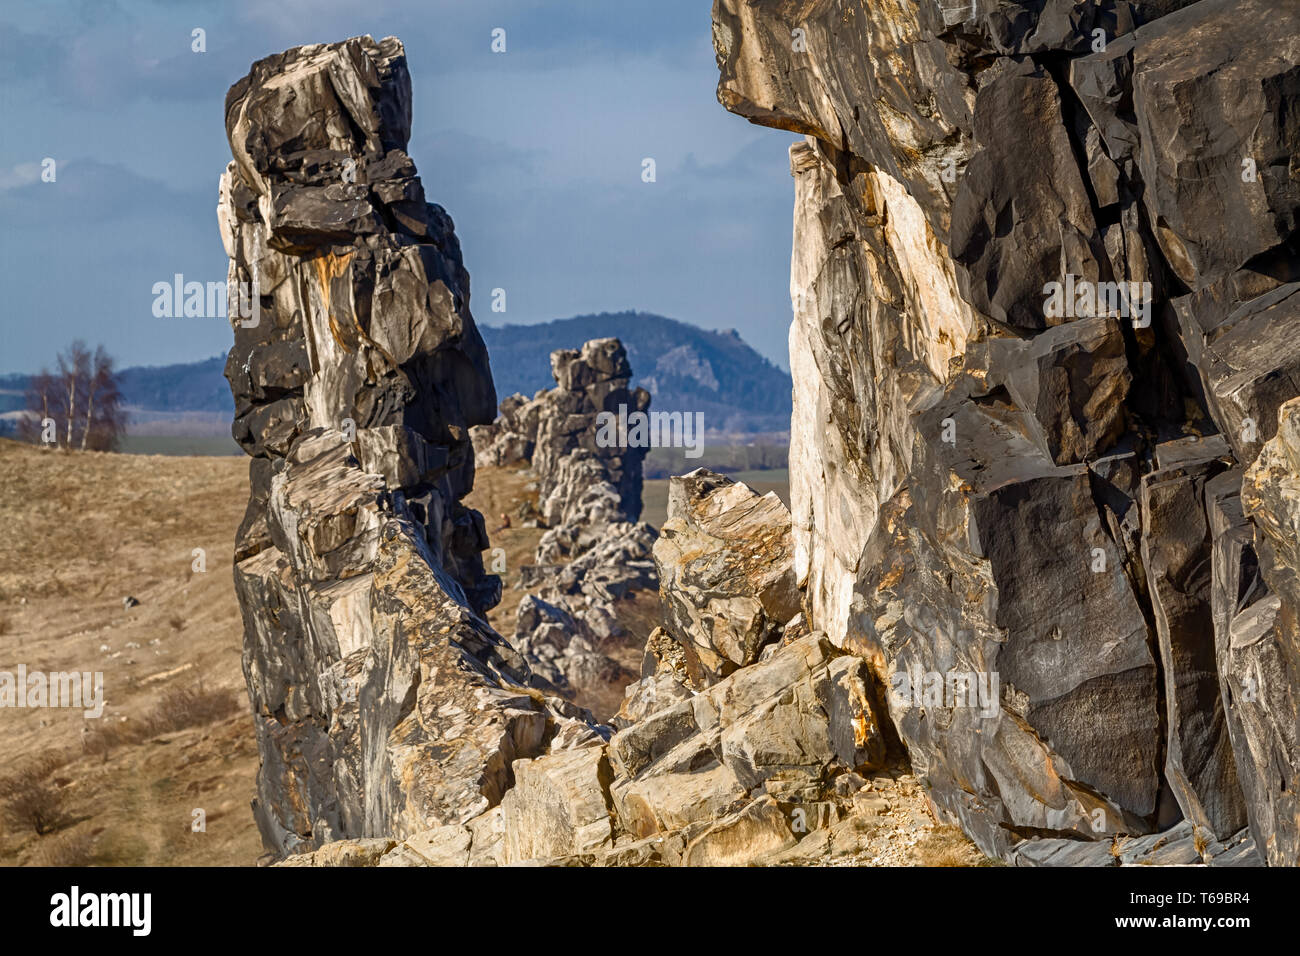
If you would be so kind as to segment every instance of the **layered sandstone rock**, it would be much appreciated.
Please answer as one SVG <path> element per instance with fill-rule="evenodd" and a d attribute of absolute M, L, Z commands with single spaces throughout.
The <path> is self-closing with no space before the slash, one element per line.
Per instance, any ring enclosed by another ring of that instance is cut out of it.
<path fill-rule="evenodd" d="M 690 702 L 664 707 L 617 736 L 606 746 L 586 737 L 572 737 L 545 757 L 516 762 L 516 784 L 500 805 L 460 825 L 440 826 L 398 842 L 391 840 L 344 840 L 287 862 L 299 866 L 682 866 L 900 864 L 916 862 L 907 840 L 901 841 L 893 804 L 914 792 L 911 775 L 866 777 L 846 768 L 862 758 L 838 712 L 862 690 L 849 675 L 864 664 L 852 655 L 838 655 L 822 635 L 807 635 L 768 660 L 740 670 L 711 689 L 698 711 Z M 1016 865 L 1174 865 L 1259 866 L 1254 844 L 1243 832 L 1223 841 L 1208 840 L 1187 821 L 1161 834 L 1096 842 L 1056 839 L 1025 841 L 1009 855 Z M 763 774 L 761 786 L 750 789 L 742 780 Z M 752 746 L 725 747 L 728 738 Z"/>
<path fill-rule="evenodd" d="M 484 575 L 479 552 L 488 544 L 481 516 L 459 503 L 472 486 L 475 465 L 467 429 L 492 419 L 495 398 L 487 355 L 469 310 L 469 285 L 450 218 L 440 207 L 426 203 L 414 165 L 405 152 L 411 121 L 410 82 L 400 41 L 364 38 L 298 48 L 258 62 L 227 96 L 226 129 L 234 159 L 222 177 L 218 216 L 232 281 L 249 284 L 258 307 L 248 319 L 233 310 L 234 340 L 226 371 L 236 403 L 234 436 L 251 457 L 249 506 L 236 541 L 235 578 L 245 626 L 244 665 L 262 757 L 255 813 L 266 845 L 281 855 L 345 838 L 401 838 L 441 824 L 459 824 L 496 805 L 514 784 L 512 763 L 544 753 L 565 722 L 587 723 L 577 708 L 536 692 L 525 660 L 479 616 L 500 597 L 500 580 Z"/>
<path fill-rule="evenodd" d="M 1028 862 L 1063 862 L 1052 835 L 1105 847 L 1187 821 L 1199 847 L 1237 846 L 1244 824 L 1270 864 L 1295 864 L 1296 647 L 1287 637 L 1285 579 L 1297 565 L 1283 541 L 1289 505 L 1279 490 L 1300 473 L 1281 448 L 1262 458 L 1284 402 L 1300 392 L 1294 332 L 1300 124 L 1287 105 L 1300 93 L 1300 6 L 1253 0 L 1156 0 L 1098 5 L 880 0 L 797 6 L 774 0 L 714 0 L 720 103 L 752 121 L 806 135 L 790 152 L 795 185 L 791 360 L 795 388 L 790 471 L 795 563 L 807 624 L 864 659 L 891 691 L 934 675 L 998 678 L 995 707 L 973 706 L 959 694 L 889 693 L 889 715 L 939 810 L 957 821 L 985 852 Z M 1239 681 L 1259 669 L 1267 687 L 1243 701 Z M 1254 465 L 1245 507 L 1234 504 L 1245 468 Z"/>

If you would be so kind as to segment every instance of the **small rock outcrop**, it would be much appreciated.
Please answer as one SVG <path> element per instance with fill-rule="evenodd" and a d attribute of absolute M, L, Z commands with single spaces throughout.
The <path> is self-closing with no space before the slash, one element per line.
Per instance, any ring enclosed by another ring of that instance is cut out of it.
<path fill-rule="evenodd" d="M 692 686 L 704 687 L 757 660 L 762 649 L 782 635 L 783 628 L 801 612 L 793 565 L 794 553 L 789 512 L 774 492 L 760 497 L 747 486 L 701 469 L 671 481 L 667 520 L 653 549 L 662 589 L 667 631 L 682 649 Z"/>
<path fill-rule="evenodd" d="M 500 403 L 498 416 L 493 422 L 472 427 L 470 433 L 477 467 L 505 467 L 530 464 L 534 455 L 540 419 L 547 390 L 543 389 L 531 400 L 518 393 L 509 396 Z"/>
<path fill-rule="evenodd" d="M 642 506 L 642 464 L 648 449 L 645 445 L 631 445 L 623 438 L 602 441 L 599 417 L 604 413 L 623 418 L 648 411 L 652 397 L 643 389 L 628 390 L 633 373 L 623 346 L 617 339 L 599 339 L 586 342 L 580 350 L 558 350 L 551 355 L 551 368 L 558 387 L 544 394 L 532 466 L 539 484 L 539 508 L 548 526 L 557 533 L 539 548 L 539 556 L 577 556 L 599 538 L 599 525 L 638 521 Z"/>
<path fill-rule="evenodd" d="M 261 752 L 255 816 L 267 847 L 278 855 L 308 851 L 340 839 L 398 840 L 439 824 L 460 824 L 495 806 L 515 783 L 512 763 L 544 754 L 569 722 L 593 734 L 583 711 L 537 691 L 524 658 L 486 624 L 480 614 L 500 598 L 500 581 L 483 573 L 480 553 L 488 544 L 481 516 L 460 503 L 475 477 L 469 427 L 491 420 L 496 401 L 487 356 L 469 310 L 469 286 L 451 219 L 428 202 L 406 149 L 411 123 L 411 83 L 400 40 L 363 38 L 297 48 L 258 62 L 227 96 L 226 131 L 234 159 L 221 179 L 218 218 L 232 281 L 251 291 L 252 310 L 231 299 L 234 340 L 226 370 L 236 407 L 233 435 L 250 456 L 250 501 L 236 540 L 235 581 L 245 626 L 243 661 Z M 364 860 L 374 844 L 345 858 Z"/>

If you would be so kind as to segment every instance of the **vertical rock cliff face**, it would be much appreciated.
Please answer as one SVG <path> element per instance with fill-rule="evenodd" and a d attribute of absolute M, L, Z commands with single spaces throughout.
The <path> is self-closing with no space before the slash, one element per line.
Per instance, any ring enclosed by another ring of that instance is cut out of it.
<path fill-rule="evenodd" d="M 791 151 L 795 201 L 790 348 L 795 391 L 790 464 L 795 567 L 808 625 L 864 659 L 888 690 L 890 717 L 938 808 L 956 820 L 986 853 L 1008 856 L 1027 837 L 1107 842 L 1187 822 L 1211 843 L 1249 827 L 1261 854 L 1274 866 L 1300 863 L 1300 713 L 1296 403 L 1300 390 L 1300 113 L 1300 3 L 1239 0 L 1014 3 L 1007 0 L 714 0 L 720 103 L 754 122 L 806 135 Z M 953 677 L 997 679 L 994 708 L 966 706 Z"/>
<path fill-rule="evenodd" d="M 411 123 L 410 81 L 400 41 L 363 39 L 303 47 L 260 61 L 227 95 L 226 130 L 234 159 L 221 179 L 218 216 L 232 282 L 245 284 L 246 301 L 231 300 L 235 339 L 226 370 L 236 402 L 235 437 L 251 457 L 249 506 L 237 536 L 235 578 L 245 624 L 244 667 L 257 724 L 262 761 L 255 812 L 267 847 L 284 854 L 345 837 L 406 835 L 434 826 L 460 823 L 499 803 L 513 782 L 512 761 L 540 754 L 561 726 L 584 713 L 530 689 L 527 664 L 478 614 L 499 600 L 500 580 L 484 575 L 479 553 L 488 544 L 481 516 L 459 503 L 472 486 L 475 463 L 467 429 L 493 419 L 496 399 L 485 349 L 469 310 L 469 284 L 451 221 L 442 208 L 428 203 L 406 149 Z"/>
<path fill-rule="evenodd" d="M 1224 699 L 1230 701 L 1229 728 L 1236 748 L 1253 831 L 1264 836 L 1270 859 L 1293 863 L 1300 857 L 1300 795 L 1295 782 L 1300 775 L 1300 400 L 1290 400 L 1281 407 L 1276 436 L 1267 443 L 1244 477 L 1240 501 L 1255 526 L 1255 560 L 1271 593 L 1254 601 L 1236 599 L 1237 606 L 1247 605 L 1246 611 L 1230 616 L 1234 595 L 1225 593 L 1224 618 L 1230 617 L 1226 634 L 1218 633 Z M 1257 593 L 1264 589 L 1239 571 L 1241 558 L 1229 561 L 1224 585 L 1253 586 Z"/>

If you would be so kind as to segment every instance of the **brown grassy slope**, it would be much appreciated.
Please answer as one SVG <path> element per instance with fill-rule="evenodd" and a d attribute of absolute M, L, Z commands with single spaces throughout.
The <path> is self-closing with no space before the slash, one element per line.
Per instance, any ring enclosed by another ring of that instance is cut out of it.
<path fill-rule="evenodd" d="M 525 593 L 516 587 L 522 565 L 533 563 L 536 546 L 544 533 L 544 529 L 524 527 L 524 519 L 519 516 L 519 508 L 527 501 L 536 506 L 537 492 L 528 488 L 531 478 L 527 467 L 510 466 L 501 468 L 481 467 L 476 469 L 474 488 L 464 500 L 465 504 L 483 514 L 492 549 L 502 549 L 503 555 L 490 550 L 483 553 L 485 567 L 490 573 L 499 573 L 503 582 L 503 595 L 500 604 L 489 612 L 489 621 L 498 632 L 507 637 L 513 635 L 517 608 Z M 503 529 L 502 514 L 509 515 L 511 526 Z M 496 561 L 504 556 L 504 568 Z"/>
<path fill-rule="evenodd" d="M 0 814 L 0 863 L 252 864 L 262 852 L 249 809 L 258 757 L 250 719 L 241 713 L 178 731 L 154 735 L 147 726 L 169 692 L 179 689 L 231 690 L 241 706 L 246 705 L 239 655 L 242 627 L 231 578 L 232 541 L 247 498 L 246 459 L 55 453 L 0 439 L 0 519 L 8 532 L 0 539 L 0 669 L 102 671 L 106 704 L 103 718 L 87 721 L 78 710 L 0 709 L 0 778 L 12 776 L 46 755 L 57 768 L 42 776 L 58 803 L 60 824 L 44 836 Z M 490 619 L 509 636 L 522 591 L 511 587 L 521 565 L 530 561 L 542 530 L 523 528 L 517 513 L 529 479 L 522 470 L 482 469 L 469 503 L 484 511 L 494 545 L 506 549 L 505 595 Z M 659 616 L 657 594 L 627 602 L 625 621 L 634 635 L 623 648 L 605 649 L 635 670 L 644 638 Z M 620 691 L 589 703 L 607 717 L 617 706 Z M 194 834 L 190 828 L 194 808 L 207 812 L 207 832 Z M 194 572 L 194 548 L 203 548 L 207 571 Z M 512 514 L 512 528 L 497 532 L 503 510 Z M 142 603 L 124 610 L 122 599 L 129 595 Z"/>
<path fill-rule="evenodd" d="M 183 458 L 47 451 L 0 439 L 0 605 L 0 670 L 77 670 L 104 673 L 104 716 L 97 721 L 67 709 L 0 709 L 0 776 L 11 775 L 43 755 L 62 765 L 49 776 L 62 819 L 55 831 L 39 836 L 15 820 L 0 817 L 0 863 L 253 864 L 262 851 L 249 808 L 257 759 L 240 666 L 241 626 L 231 575 L 233 537 L 247 498 L 247 463 L 239 458 Z M 242 710 L 214 721 L 196 713 L 200 726 L 155 735 L 149 723 L 169 693 L 200 686 L 206 691 L 229 690 Z M 193 809 L 206 811 L 207 832 L 192 832 Z M 194 548 L 203 548 L 207 571 L 193 571 Z M 125 610 L 121 601 L 128 594 L 141 604 Z"/>

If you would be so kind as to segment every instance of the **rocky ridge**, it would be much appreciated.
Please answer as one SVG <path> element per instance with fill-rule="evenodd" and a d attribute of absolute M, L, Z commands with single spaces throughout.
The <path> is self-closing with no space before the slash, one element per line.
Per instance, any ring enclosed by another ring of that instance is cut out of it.
<path fill-rule="evenodd" d="M 623 447 L 598 440 L 601 414 L 647 412 L 651 398 L 644 389 L 629 389 L 632 373 L 623 345 L 615 338 L 585 342 L 580 350 L 564 349 L 553 352 L 550 365 L 557 387 L 539 391 L 531 401 L 518 394 L 505 399 L 496 422 L 470 430 L 479 463 L 496 465 L 529 464 L 538 493 L 537 520 L 546 530 L 536 549 L 535 563 L 522 569 L 520 585 L 530 593 L 519 603 L 512 642 L 534 670 L 567 696 L 586 697 L 608 688 L 618 689 L 637 676 L 600 648 L 627 638 L 616 603 L 634 591 L 655 591 L 659 585 L 650 552 L 657 535 L 651 526 L 641 521 L 643 447 Z"/>
<path fill-rule="evenodd" d="M 750 534 L 774 541 L 790 539 L 789 515 L 774 494 L 764 498 L 722 476 L 699 471 L 673 481 L 668 517 L 655 557 L 659 575 L 684 610 L 648 640 L 643 678 L 630 686 L 609 741 L 577 727 L 555 736 L 546 755 L 514 762 L 515 784 L 494 808 L 462 823 L 439 826 L 405 839 L 344 841 L 290 861 L 295 865 L 783 865 L 894 859 L 905 853 L 887 813 L 918 814 L 919 792 L 910 776 L 875 773 L 887 762 L 888 740 L 874 719 L 874 693 L 864 661 L 836 650 L 823 634 L 802 629 L 789 596 L 792 554 L 788 548 L 758 553 L 746 547 Z M 707 595 L 723 574 L 745 594 L 736 601 L 767 602 L 756 652 L 721 676 L 696 668 L 693 649 L 708 646 L 711 622 L 730 629 Z M 721 533 L 735 531 L 728 544 Z"/>
<path fill-rule="evenodd" d="M 723 106 L 752 120 L 807 135 L 794 149 L 792 510 L 705 471 L 674 479 L 667 522 L 652 551 L 666 616 L 611 727 L 565 702 L 479 616 L 495 589 L 470 555 L 483 524 L 456 506 L 474 469 L 467 430 L 490 420 L 463 273 L 445 215 L 386 207 L 417 187 L 384 180 L 344 210 L 311 173 L 312 135 L 343 137 L 381 172 L 409 129 L 409 90 L 397 41 L 354 40 L 271 57 L 232 92 L 232 165 L 221 195 L 233 276 L 281 276 L 272 329 L 236 331 L 246 381 L 231 372 L 239 437 L 254 456 L 251 503 L 235 562 L 247 633 L 245 660 L 263 754 L 258 815 L 268 844 L 300 865 L 669 865 L 876 862 L 883 801 L 873 781 L 905 753 L 932 817 L 959 826 L 985 854 L 1021 865 L 1296 864 L 1300 814 L 1295 798 L 1300 427 L 1291 333 L 1299 128 L 1281 103 L 1296 95 L 1300 7 L 1214 0 L 1022 5 L 986 0 L 956 11 L 929 0 L 794 6 L 780 0 L 715 0 L 714 31 Z M 555 374 L 568 414 L 516 414 L 554 531 L 542 548 L 571 567 L 597 549 L 581 522 L 626 516 L 632 470 L 584 446 L 591 395 L 617 392 L 622 366 L 583 354 Z M 412 244 L 389 300 L 375 299 L 391 272 L 364 267 Z M 297 126 L 299 104 L 352 122 Z M 361 706 L 334 690 L 359 680 Z M 360 428 L 347 442 L 338 407 Z"/>

